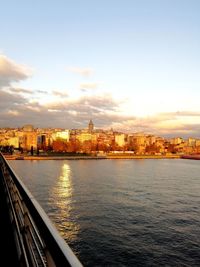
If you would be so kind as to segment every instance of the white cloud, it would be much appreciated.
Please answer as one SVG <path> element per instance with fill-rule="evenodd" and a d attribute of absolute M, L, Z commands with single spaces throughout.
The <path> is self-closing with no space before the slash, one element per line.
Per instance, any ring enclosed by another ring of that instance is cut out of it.
<path fill-rule="evenodd" d="M 71 72 L 77 73 L 81 75 L 82 76 L 83 76 L 87 77 L 92 75 L 93 71 L 93 69 L 91 68 L 87 68 L 73 67 L 69 67 L 67 70 Z"/>
<path fill-rule="evenodd" d="M 9 110 L 8 113 L 9 115 L 18 116 L 20 113 L 18 111 L 14 110 Z"/>
<path fill-rule="evenodd" d="M 96 89 L 98 87 L 98 83 L 92 82 L 88 83 L 81 83 L 79 86 L 80 89 L 84 91 L 84 90 L 91 89 Z"/>
<path fill-rule="evenodd" d="M 59 97 L 68 97 L 69 96 L 67 92 L 63 92 L 55 90 L 51 92 L 53 93 L 52 94 Z"/>

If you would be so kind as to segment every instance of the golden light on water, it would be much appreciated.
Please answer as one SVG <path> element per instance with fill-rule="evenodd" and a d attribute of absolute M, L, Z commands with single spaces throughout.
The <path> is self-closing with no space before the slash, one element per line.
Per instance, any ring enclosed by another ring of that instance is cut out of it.
<path fill-rule="evenodd" d="M 79 230 L 79 227 L 75 221 L 71 213 L 73 209 L 72 205 L 73 187 L 71 176 L 71 170 L 70 165 L 66 164 L 65 162 L 62 166 L 61 172 L 56 184 L 55 185 L 53 189 L 53 195 L 54 203 L 56 210 L 56 225 L 58 225 L 58 229 L 65 240 L 69 241 L 75 239 L 77 234 Z"/>
<path fill-rule="evenodd" d="M 62 167 L 62 171 L 58 181 L 58 193 L 60 197 L 66 197 L 64 198 L 68 199 L 72 196 L 72 192 L 71 175 L 71 170 L 69 165 L 65 163 Z"/>

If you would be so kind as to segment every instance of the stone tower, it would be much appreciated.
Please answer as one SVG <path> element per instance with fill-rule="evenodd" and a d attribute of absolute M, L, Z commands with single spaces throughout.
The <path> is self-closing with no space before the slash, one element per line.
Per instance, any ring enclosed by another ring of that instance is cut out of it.
<path fill-rule="evenodd" d="M 88 126 L 88 132 L 91 133 L 92 132 L 94 128 L 94 124 L 93 124 L 92 120 L 90 120 Z"/>

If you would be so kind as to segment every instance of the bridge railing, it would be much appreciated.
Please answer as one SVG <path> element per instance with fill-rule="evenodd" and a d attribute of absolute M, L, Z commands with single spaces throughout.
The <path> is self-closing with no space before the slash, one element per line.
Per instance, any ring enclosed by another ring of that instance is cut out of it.
<path fill-rule="evenodd" d="M 27 266 L 34 267 L 63 267 L 67 266 L 78 267 L 82 267 L 82 265 L 71 249 L 60 235 L 42 208 L 23 183 L 17 176 L 11 168 L 2 154 L 0 152 L 0 167 L 2 171 L 5 190 L 11 222 L 14 235 L 19 262 L 20 266 L 27 267 Z"/>

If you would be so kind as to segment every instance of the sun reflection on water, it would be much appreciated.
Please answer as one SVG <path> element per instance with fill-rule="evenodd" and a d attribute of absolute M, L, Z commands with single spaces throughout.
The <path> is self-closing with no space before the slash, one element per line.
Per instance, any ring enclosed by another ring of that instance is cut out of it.
<path fill-rule="evenodd" d="M 61 173 L 59 177 L 58 178 L 57 182 L 53 188 L 52 194 L 53 202 L 54 207 L 51 207 L 54 209 L 55 213 L 55 217 L 53 218 L 60 233 L 67 242 L 75 240 L 78 232 L 79 230 L 79 225 L 77 224 L 73 215 L 73 185 L 71 177 L 72 175 L 70 165 L 66 164 L 65 162 L 62 166 Z"/>
<path fill-rule="evenodd" d="M 72 194 L 72 189 L 71 174 L 71 170 L 69 165 L 65 163 L 62 167 L 62 171 L 58 181 L 59 195 L 59 197 L 68 199 L 71 198 Z"/>

